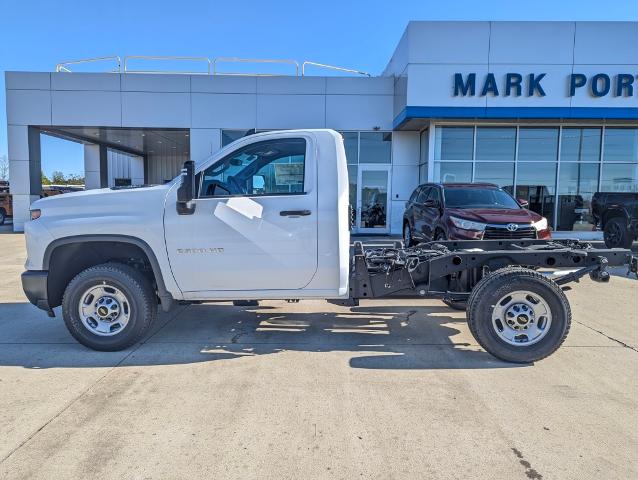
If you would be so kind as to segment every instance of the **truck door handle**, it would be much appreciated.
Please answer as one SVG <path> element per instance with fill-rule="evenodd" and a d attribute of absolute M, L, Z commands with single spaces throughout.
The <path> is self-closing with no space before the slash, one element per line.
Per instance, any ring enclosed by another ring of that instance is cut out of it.
<path fill-rule="evenodd" d="M 311 215 L 311 211 L 309 210 L 283 210 L 285 211 L 280 211 L 280 216 L 306 216 Z"/>

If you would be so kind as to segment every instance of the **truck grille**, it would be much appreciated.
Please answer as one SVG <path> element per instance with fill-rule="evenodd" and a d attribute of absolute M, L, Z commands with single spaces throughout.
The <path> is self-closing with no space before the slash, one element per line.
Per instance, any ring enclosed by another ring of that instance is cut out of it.
<path fill-rule="evenodd" d="M 536 230 L 530 224 L 519 224 L 517 229 L 513 231 L 508 230 L 507 225 L 488 225 L 484 232 L 483 239 L 537 239 Z"/>

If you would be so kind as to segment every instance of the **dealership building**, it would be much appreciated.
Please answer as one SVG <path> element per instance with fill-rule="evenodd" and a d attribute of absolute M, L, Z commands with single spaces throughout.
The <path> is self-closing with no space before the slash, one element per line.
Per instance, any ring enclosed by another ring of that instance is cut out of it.
<path fill-rule="evenodd" d="M 638 22 L 410 22 L 385 70 L 377 77 L 305 62 L 230 59 L 116 58 L 100 60 L 109 64 L 109 73 L 81 73 L 84 64 L 61 63 L 54 72 L 6 72 L 6 85 L 10 182 L 14 205 L 14 230 L 23 230 L 30 204 L 41 196 L 41 135 L 52 135 L 84 144 L 85 188 L 164 182 L 176 176 L 184 160 L 200 161 L 237 139 L 258 131 L 304 128 L 331 128 L 342 132 L 347 155 L 351 202 L 357 208 L 357 233 L 401 233 L 404 204 L 417 184 L 427 182 L 494 182 L 530 203 L 530 208 L 546 216 L 554 230 L 580 238 L 595 238 L 588 205 L 595 191 L 638 192 Z M 174 68 L 188 64 L 190 72 L 149 69 L 165 60 Z M 277 75 L 259 74 L 273 65 L 280 69 Z M 372 218 L 364 213 L 374 207 L 384 212 Z M 248 64 L 259 73 L 247 73 L 244 67 Z"/>

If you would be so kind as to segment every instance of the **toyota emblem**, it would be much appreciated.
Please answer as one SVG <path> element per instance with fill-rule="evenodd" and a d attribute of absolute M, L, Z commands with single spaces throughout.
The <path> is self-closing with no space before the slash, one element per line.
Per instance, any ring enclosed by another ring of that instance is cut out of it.
<path fill-rule="evenodd" d="M 518 230 L 518 225 L 514 223 L 511 223 L 506 226 L 506 227 L 508 231 L 513 232 L 514 232 Z"/>

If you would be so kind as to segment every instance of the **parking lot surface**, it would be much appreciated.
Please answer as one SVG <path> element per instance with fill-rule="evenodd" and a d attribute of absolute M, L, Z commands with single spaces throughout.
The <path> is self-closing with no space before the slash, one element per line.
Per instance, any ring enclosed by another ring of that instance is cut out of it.
<path fill-rule="evenodd" d="M 66 331 L 57 308 L 54 320 L 26 302 L 19 280 L 25 258 L 23 236 L 6 233 L 0 239 L 0 478 L 99 478 L 103 479 L 184 478 L 339 478 L 434 478 L 565 479 L 638 478 L 638 281 L 615 276 L 607 286 L 584 280 L 568 292 L 574 319 L 566 344 L 553 356 L 534 365 L 513 365 L 498 361 L 481 350 L 468 331 L 464 313 L 451 310 L 438 301 L 368 301 L 353 309 L 336 307 L 320 300 L 297 303 L 263 302 L 259 307 L 241 308 L 224 303 L 183 306 L 161 315 L 145 342 L 123 352 L 99 353 L 78 345 Z"/>

